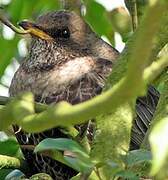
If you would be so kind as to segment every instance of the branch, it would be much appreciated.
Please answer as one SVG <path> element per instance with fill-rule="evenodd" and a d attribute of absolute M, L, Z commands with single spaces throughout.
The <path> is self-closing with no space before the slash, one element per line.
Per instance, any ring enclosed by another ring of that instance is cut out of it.
<path fill-rule="evenodd" d="M 7 106 L 0 110 L 1 116 L 1 128 L 7 126 L 11 123 L 11 120 L 15 120 L 13 122 L 23 127 L 26 131 L 31 132 L 38 132 L 58 126 L 66 125 L 66 126 L 83 123 L 83 122 L 100 114 L 103 114 L 111 111 L 111 109 L 115 110 L 118 106 L 125 103 L 138 96 L 142 94 L 143 80 L 142 75 L 145 68 L 148 63 L 148 59 L 152 45 L 153 38 L 159 27 L 159 22 L 160 18 L 164 11 L 164 6 L 159 3 L 156 5 L 152 6 L 148 11 L 147 15 L 141 28 L 137 33 L 137 37 L 132 47 L 132 53 L 130 57 L 130 61 L 126 78 L 121 79 L 115 86 L 106 92 L 86 102 L 79 104 L 73 106 L 65 102 L 61 102 L 53 106 L 49 106 L 45 112 L 39 113 L 34 114 L 34 106 L 32 97 L 29 95 L 23 96 L 20 100 L 16 99 L 12 100 Z M 137 56 L 137 52 L 142 53 Z M 9 110 L 11 112 L 9 115 Z M 134 74 L 134 76 L 131 75 Z"/>
<path fill-rule="evenodd" d="M 35 112 L 37 113 L 42 112 L 47 109 L 48 105 L 40 103 L 34 102 L 35 108 Z M 11 101 L 12 101 L 13 98 L 10 97 L 0 96 L 0 105 L 5 105 Z"/>
<path fill-rule="evenodd" d="M 141 27 L 137 33 L 137 37 L 131 47 L 132 55 L 129 54 L 130 61 L 126 78 L 122 78 L 119 82 L 106 92 L 98 96 L 97 96 L 86 102 L 79 104 L 73 106 L 66 102 L 61 102 L 55 105 L 50 106 L 44 111 L 40 113 L 35 114 L 34 109 L 33 97 L 29 93 L 19 99 L 15 98 L 5 107 L 0 110 L 0 128 L 3 129 L 7 128 L 11 123 L 15 123 L 19 125 L 24 129 L 29 132 L 39 132 L 58 126 L 66 126 L 83 123 L 89 119 L 93 118 L 100 114 L 108 113 L 112 109 L 114 110 L 122 104 L 130 101 L 136 97 L 142 94 L 142 90 L 144 85 L 142 75 L 144 70 L 148 63 L 148 59 L 150 54 L 153 38 L 157 31 L 159 27 L 159 21 L 165 9 L 165 6 L 158 2 L 156 4 L 149 8 L 147 15 Z M 142 54 L 137 56 L 137 52 Z M 153 15 L 151 18 L 151 13 Z"/>

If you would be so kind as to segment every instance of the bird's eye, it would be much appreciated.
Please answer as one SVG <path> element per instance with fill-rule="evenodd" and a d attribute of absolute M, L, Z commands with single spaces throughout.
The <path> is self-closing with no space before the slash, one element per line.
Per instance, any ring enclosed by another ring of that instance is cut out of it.
<path fill-rule="evenodd" d="M 56 29 L 58 30 L 53 29 L 49 29 L 48 31 L 49 33 L 52 37 L 58 39 L 56 38 L 67 39 L 70 37 L 70 32 L 68 28 L 63 28 L 61 29 Z"/>
<path fill-rule="evenodd" d="M 70 34 L 69 29 L 65 29 L 61 30 L 61 36 L 64 38 L 69 38 L 70 36 Z"/>

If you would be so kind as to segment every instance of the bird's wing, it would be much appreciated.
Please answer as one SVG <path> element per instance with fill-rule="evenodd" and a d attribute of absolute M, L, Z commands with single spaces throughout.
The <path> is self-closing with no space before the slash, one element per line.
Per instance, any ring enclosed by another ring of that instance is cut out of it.
<path fill-rule="evenodd" d="M 157 103 L 158 105 L 159 95 L 160 97 L 159 93 L 154 87 L 150 86 L 149 86 L 147 94 L 145 97 L 141 97 L 137 99 L 136 104 L 136 118 L 135 118 L 132 130 L 131 138 L 131 142 L 130 149 L 138 149 L 140 146 L 150 125 L 153 115 L 156 109 Z"/>

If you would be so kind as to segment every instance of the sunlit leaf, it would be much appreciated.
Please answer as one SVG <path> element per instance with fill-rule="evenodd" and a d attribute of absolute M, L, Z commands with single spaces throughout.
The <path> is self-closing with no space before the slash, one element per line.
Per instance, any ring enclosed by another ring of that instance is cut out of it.
<path fill-rule="evenodd" d="M 158 173 L 158 172 L 167 161 L 168 151 L 168 143 L 167 139 L 168 135 L 168 117 L 164 118 L 160 121 L 154 126 L 149 138 L 151 146 L 152 153 L 153 155 L 153 159 L 152 168 L 151 172 L 153 175 Z"/>
<path fill-rule="evenodd" d="M 88 180 L 100 180 L 100 179 L 95 172 L 96 171 L 91 171 L 93 172 L 89 175 Z M 79 173 L 78 174 L 70 179 L 71 180 L 81 180 L 82 179 L 81 176 L 83 174 Z"/>
<path fill-rule="evenodd" d="M 81 174 L 79 172 L 77 175 L 72 177 L 70 180 L 80 180 L 81 178 Z"/>
<path fill-rule="evenodd" d="M 45 173 L 39 173 L 37 174 L 36 174 L 32 176 L 31 176 L 29 180 L 53 180 L 50 175 L 49 175 Z"/>
<path fill-rule="evenodd" d="M 116 32 L 120 33 L 124 41 L 126 42 L 131 34 L 132 29 L 131 20 L 131 19 L 128 13 L 125 9 L 126 8 L 119 7 L 121 8 L 117 8 L 112 11 L 111 10 L 108 14 L 108 16 L 110 20 L 112 25 Z"/>
<path fill-rule="evenodd" d="M 84 161 L 79 158 L 69 157 L 70 156 L 65 156 L 64 159 L 70 164 L 72 168 L 80 172 L 87 173 L 88 173 L 92 170 L 94 165 L 93 164 L 90 160 L 89 162 L 89 159 L 88 159 Z"/>

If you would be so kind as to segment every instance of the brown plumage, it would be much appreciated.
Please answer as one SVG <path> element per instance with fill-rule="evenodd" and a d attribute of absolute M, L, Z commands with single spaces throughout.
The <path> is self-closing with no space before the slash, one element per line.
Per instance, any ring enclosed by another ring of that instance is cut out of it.
<path fill-rule="evenodd" d="M 32 32 L 32 40 L 29 49 L 29 53 L 25 60 L 24 60 L 15 74 L 10 87 L 10 95 L 14 96 L 21 92 L 27 91 L 31 91 L 35 96 L 36 101 L 49 104 L 58 102 L 64 99 L 72 104 L 74 104 L 85 101 L 100 93 L 104 85 L 106 77 L 108 76 L 111 71 L 112 65 L 118 56 L 118 52 L 98 37 L 84 21 L 79 16 L 72 12 L 63 11 L 53 12 L 40 16 L 36 23 L 22 22 L 20 24 L 24 29 L 33 28 L 46 34 L 41 35 Z M 22 149 L 27 162 L 31 168 L 27 175 L 39 172 L 45 172 L 50 174 L 55 179 L 68 179 L 76 172 L 69 168 L 49 158 L 34 154 L 30 150 Z M 15 133 L 20 145 L 37 145 L 42 139 L 52 137 L 52 138 L 61 137 L 67 137 L 57 128 L 37 134 L 29 134 L 22 131 Z M 14 131 L 18 131 L 18 127 L 14 127 Z"/>
<path fill-rule="evenodd" d="M 23 22 L 19 24 L 25 29 L 31 29 L 32 40 L 29 49 L 28 55 L 15 74 L 10 87 L 10 95 L 15 96 L 19 93 L 26 91 L 31 91 L 35 96 L 36 101 L 49 104 L 65 100 L 72 104 L 83 102 L 95 96 L 101 92 L 107 77 L 111 71 L 114 64 L 119 54 L 116 50 L 99 38 L 83 20 L 79 16 L 72 12 L 64 11 L 59 11 L 55 12 L 51 12 L 39 17 L 36 23 Z M 24 156 L 30 168 L 28 175 L 39 172 L 45 172 L 51 175 L 55 179 L 68 179 L 74 175 L 75 171 L 60 163 L 49 158 L 34 154 L 31 150 L 23 149 Z M 147 95 L 146 100 L 142 98 L 137 101 L 138 118 L 136 120 L 136 124 L 133 129 L 132 148 L 138 148 L 144 136 L 143 129 L 139 128 L 139 124 L 145 124 L 146 121 L 150 121 L 152 114 L 155 109 L 158 99 L 156 94 L 151 95 L 151 89 L 149 89 L 150 98 Z M 42 139 L 50 137 L 54 138 L 59 137 L 67 137 L 57 128 L 56 128 L 37 134 L 30 134 L 20 131 L 15 133 L 20 145 L 37 145 Z M 148 103 L 151 99 L 156 96 L 154 103 Z M 147 112 L 148 116 L 143 116 L 141 115 Z M 14 131 L 18 131 L 18 127 L 14 127 Z M 140 137 L 138 141 L 136 137 Z"/>

